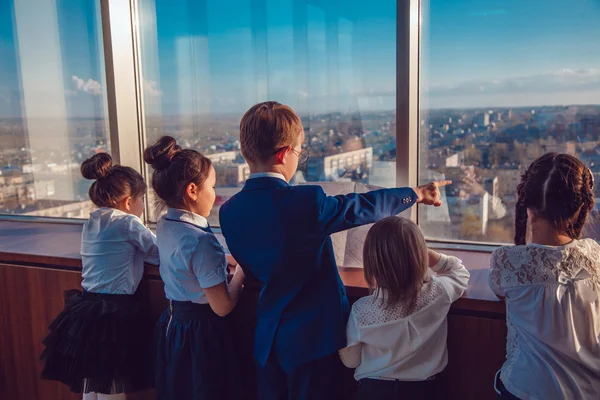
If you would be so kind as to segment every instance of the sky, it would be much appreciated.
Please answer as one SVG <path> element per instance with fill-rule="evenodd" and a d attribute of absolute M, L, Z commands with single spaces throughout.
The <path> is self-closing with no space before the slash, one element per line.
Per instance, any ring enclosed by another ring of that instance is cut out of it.
<path fill-rule="evenodd" d="M 194 115 L 243 112 L 254 102 L 271 99 L 289 104 L 301 113 L 391 110 L 395 108 L 396 67 L 396 0 L 140 0 L 140 29 L 144 102 L 147 115 Z M 600 0 L 570 0 L 567 7 L 564 0 L 423 0 L 421 50 L 421 108 L 501 107 L 600 103 Z M 104 73 L 98 2 L 86 0 L 0 0 L 0 117 L 25 115 L 32 116 L 100 117 L 106 114 Z"/>

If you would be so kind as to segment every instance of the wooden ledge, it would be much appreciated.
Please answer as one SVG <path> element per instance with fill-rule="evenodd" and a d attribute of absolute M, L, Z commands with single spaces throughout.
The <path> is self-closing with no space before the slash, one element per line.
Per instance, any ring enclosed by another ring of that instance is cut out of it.
<path fill-rule="evenodd" d="M 0 221 L 0 262 L 23 265 L 62 269 L 81 269 L 80 251 L 81 231 L 81 225 L 4 221 Z M 488 286 L 489 266 L 490 253 L 453 250 L 441 250 L 442 252 L 461 258 L 471 275 L 468 288 L 464 296 L 452 305 L 452 313 L 487 315 L 496 318 L 503 318 L 505 311 L 505 305 L 503 301 L 498 300 Z M 369 291 L 361 269 L 351 268 L 339 268 L 340 275 L 349 296 L 354 298 L 368 295 Z M 156 266 L 147 265 L 145 275 L 151 279 L 159 279 L 160 275 Z"/>

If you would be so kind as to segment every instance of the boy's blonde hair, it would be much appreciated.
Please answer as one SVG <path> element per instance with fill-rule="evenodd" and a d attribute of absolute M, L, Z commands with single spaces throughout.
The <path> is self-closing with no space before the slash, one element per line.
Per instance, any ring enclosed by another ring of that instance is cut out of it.
<path fill-rule="evenodd" d="M 413 222 L 407 219 L 399 217 L 387 217 L 376 223 L 369 231 L 366 238 L 363 251 L 364 276 L 371 289 L 382 295 L 386 306 L 393 306 L 401 302 L 407 302 L 410 310 L 414 307 L 418 293 L 428 276 L 428 248 L 424 237 L 418 226 Z"/>
<path fill-rule="evenodd" d="M 257 104 L 247 111 L 241 120 L 240 127 L 240 131 L 241 153 L 248 162 L 266 162 L 278 150 L 287 146 L 294 146 L 303 129 L 301 121 L 298 116 L 290 107 L 274 101 L 269 101 Z"/>

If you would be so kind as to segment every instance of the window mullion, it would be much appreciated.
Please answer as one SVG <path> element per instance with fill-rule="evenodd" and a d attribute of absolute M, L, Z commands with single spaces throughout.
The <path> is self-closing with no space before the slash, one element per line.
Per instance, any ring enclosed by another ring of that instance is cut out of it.
<path fill-rule="evenodd" d="M 418 139 L 419 101 L 419 53 L 420 19 L 420 0 L 401 1 L 397 0 L 397 37 L 396 86 L 397 97 L 396 134 L 397 138 L 396 145 L 396 182 L 399 187 L 415 187 L 418 183 Z M 413 221 L 417 222 L 417 206 L 411 210 L 410 217 Z"/>

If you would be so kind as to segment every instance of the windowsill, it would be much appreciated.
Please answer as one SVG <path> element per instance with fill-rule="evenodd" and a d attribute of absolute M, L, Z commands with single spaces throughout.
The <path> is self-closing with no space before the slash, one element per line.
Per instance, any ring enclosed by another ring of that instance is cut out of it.
<path fill-rule="evenodd" d="M 63 269 L 81 269 L 80 253 L 81 225 L 44 223 L 34 223 L 11 221 L 0 221 L 0 262 L 29 266 Z M 500 301 L 488 287 L 488 272 L 490 253 L 485 251 L 458 250 L 438 244 L 436 248 L 446 253 L 461 258 L 471 274 L 468 288 L 464 296 L 452 305 L 452 312 L 486 314 L 496 317 L 502 316 L 505 312 L 504 302 Z M 358 297 L 368 295 L 369 291 L 361 269 L 340 267 L 339 271 L 349 297 Z M 157 266 L 147 265 L 145 274 L 150 279 L 160 279 Z"/>

